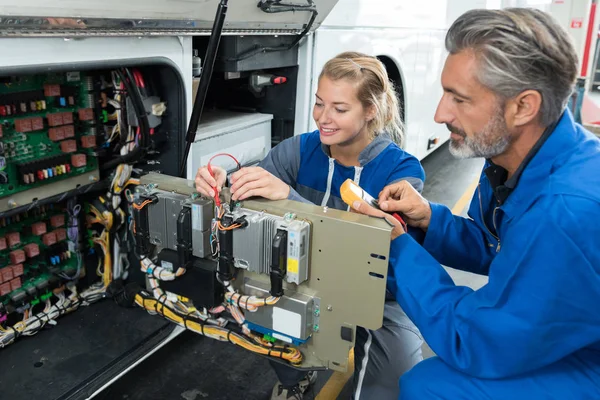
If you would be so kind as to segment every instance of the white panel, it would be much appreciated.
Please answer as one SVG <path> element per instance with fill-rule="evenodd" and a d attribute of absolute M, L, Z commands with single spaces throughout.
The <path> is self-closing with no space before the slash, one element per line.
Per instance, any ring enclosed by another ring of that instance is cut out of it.
<path fill-rule="evenodd" d="M 52 1 L 40 0 L 0 0 L 0 15 L 48 17 L 88 18 L 145 19 L 159 19 L 204 21 L 212 24 L 220 0 L 105 0 L 101 1 L 93 0 L 56 0 Z M 257 6 L 258 0 L 230 0 L 225 28 L 245 26 L 254 24 L 256 28 L 261 29 L 255 24 L 271 25 L 267 28 L 287 29 L 289 25 L 293 25 L 296 29 L 306 23 L 310 16 L 309 12 L 264 13 Z M 315 21 L 314 28 L 318 27 L 334 6 L 338 0 L 317 0 L 316 4 L 319 15 Z M 306 4 L 303 0 L 297 4 Z"/>
<path fill-rule="evenodd" d="M 12 66 L 60 65 L 66 63 L 109 62 L 117 60 L 160 59 L 172 61 L 184 77 L 191 74 L 191 39 L 174 37 L 136 38 L 86 38 L 74 40 L 67 40 L 60 38 L 0 38 L 0 47 L 4 53 L 0 59 L 0 68 Z M 189 52 L 189 67 L 185 61 L 188 52 Z"/>
<path fill-rule="evenodd" d="M 429 29 L 446 29 L 460 15 L 469 9 L 478 8 L 499 8 L 500 0 L 428 0 L 425 5 L 422 1 L 396 0 L 340 0 L 324 22 L 322 26 L 335 27 L 377 27 L 400 28 Z"/>
<path fill-rule="evenodd" d="M 206 165 L 212 156 L 219 153 L 228 153 L 235 157 L 243 166 L 260 161 L 267 155 L 271 147 L 271 121 L 273 116 L 269 114 L 229 112 L 222 110 L 204 113 L 188 158 L 188 178 L 192 179 L 199 167 Z M 220 166 L 228 170 L 233 170 L 236 166 L 234 161 L 228 157 L 220 157 L 211 164 Z"/>
<path fill-rule="evenodd" d="M 302 321 L 302 317 L 300 314 L 289 311 L 278 307 L 274 307 L 272 316 L 273 320 L 273 330 L 277 331 L 295 338 L 301 338 Z"/>
<path fill-rule="evenodd" d="M 317 79 L 319 71 L 313 70 L 313 56 L 315 48 L 314 34 L 310 34 L 302 43 L 298 50 L 298 60 L 299 70 L 298 70 L 295 119 L 294 134 L 298 135 L 309 131 L 312 118 L 312 106 L 315 100 L 310 96 L 312 95 L 311 88 L 313 84 L 313 80 Z"/>

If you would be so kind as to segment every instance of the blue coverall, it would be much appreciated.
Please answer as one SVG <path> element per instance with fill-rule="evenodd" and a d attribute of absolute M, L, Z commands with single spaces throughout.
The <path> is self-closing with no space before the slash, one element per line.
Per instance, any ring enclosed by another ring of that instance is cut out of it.
<path fill-rule="evenodd" d="M 423 361 L 401 378 L 401 399 L 600 399 L 600 141 L 573 121 L 571 113 L 567 110 L 523 171 L 516 186 L 500 204 L 486 173 L 482 175 L 469 210 L 469 218 L 455 216 L 443 205 L 431 204 L 432 215 L 422 248 L 409 234 L 402 235 L 391 244 L 389 288 L 403 309 L 420 330 L 437 357 Z M 489 283 L 477 291 L 455 284 L 439 263 L 454 268 L 489 276 Z"/>

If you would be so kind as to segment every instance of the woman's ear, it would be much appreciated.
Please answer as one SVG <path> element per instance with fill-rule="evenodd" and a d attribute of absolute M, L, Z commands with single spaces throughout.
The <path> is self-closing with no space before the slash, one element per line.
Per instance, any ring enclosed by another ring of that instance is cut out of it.
<path fill-rule="evenodd" d="M 369 122 L 373 120 L 376 116 L 377 111 L 375 106 L 373 105 L 372 105 L 368 107 L 366 113 L 366 121 Z"/>

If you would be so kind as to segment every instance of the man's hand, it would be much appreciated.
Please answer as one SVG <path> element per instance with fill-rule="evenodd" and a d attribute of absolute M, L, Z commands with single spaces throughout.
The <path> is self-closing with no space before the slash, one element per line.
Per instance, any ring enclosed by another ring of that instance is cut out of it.
<path fill-rule="evenodd" d="M 426 231 L 429 227 L 431 216 L 431 208 L 428 201 L 417 192 L 409 182 L 405 181 L 400 182 L 387 186 L 383 189 L 379 196 L 378 202 L 381 209 L 387 212 L 396 212 L 404 216 L 405 222 L 411 226 L 420 228 Z"/>
<path fill-rule="evenodd" d="M 288 198 L 290 191 L 290 187 L 285 183 L 267 171 L 260 167 L 247 167 L 235 172 L 230 179 L 231 185 L 232 201 L 243 200 L 250 197 L 257 196 L 272 200 L 282 200 Z"/>
<path fill-rule="evenodd" d="M 399 236 L 406 233 L 402 226 L 402 224 L 391 215 L 384 212 L 373 207 L 369 205 L 363 201 L 354 201 L 352 208 L 356 211 L 362 214 L 367 215 L 374 217 L 383 218 L 393 227 L 391 240 L 394 240 Z"/>

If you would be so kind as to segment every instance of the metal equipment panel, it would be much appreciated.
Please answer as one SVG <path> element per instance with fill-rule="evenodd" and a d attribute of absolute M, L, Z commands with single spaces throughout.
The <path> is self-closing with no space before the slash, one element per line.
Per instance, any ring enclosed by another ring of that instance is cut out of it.
<path fill-rule="evenodd" d="M 102 35 L 138 35 L 142 34 L 161 35 L 206 35 L 210 34 L 216 10 L 220 0 L 199 0 L 195 1 L 181 0 L 130 0 L 125 2 L 117 0 L 96 1 L 92 0 L 65 0 L 57 2 L 46 2 L 39 0 L 24 0 L 17 3 L 9 0 L 0 0 L 0 30 L 5 35 L 26 35 L 43 36 L 62 35 L 66 33 L 71 36 Z M 287 12 L 265 13 L 257 5 L 259 1 L 237 0 L 229 0 L 228 13 L 224 28 L 224 34 L 264 33 L 297 34 L 303 29 L 311 16 L 311 12 Z M 330 12 L 338 0 L 320 0 L 315 4 L 318 14 L 311 29 L 316 29 Z M 310 3 L 300 1 L 296 4 L 308 5 Z"/>
<path fill-rule="evenodd" d="M 300 295 L 317 300 L 311 309 L 313 320 L 303 337 L 309 337 L 306 343 L 298 345 L 304 356 L 301 368 L 329 368 L 335 370 L 346 371 L 348 364 L 348 353 L 354 344 L 357 326 L 375 330 L 382 327 L 390 242 L 390 227 L 385 221 L 354 213 L 345 212 L 287 200 L 281 201 L 252 200 L 242 202 L 241 210 L 253 210 L 277 217 L 283 217 L 293 212 L 296 221 L 309 221 L 311 225 L 309 249 L 309 279 L 300 285 L 283 282 L 284 297 Z M 196 197 L 193 181 L 156 174 L 149 174 L 141 178 L 142 185 L 152 184 L 158 190 Z M 244 285 L 250 281 L 250 286 L 264 290 L 270 285 L 269 275 L 259 274 L 246 270 L 239 270 L 233 286 L 244 293 Z M 342 328 L 352 330 L 352 337 L 350 341 L 342 339 Z M 265 233 L 270 240 L 277 233 L 275 229 Z M 227 200 L 228 194 L 224 189 L 223 196 Z M 305 323 L 310 319 L 307 313 Z"/>

